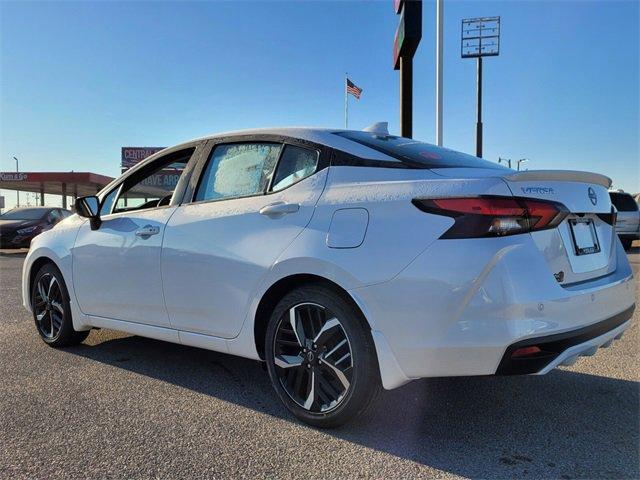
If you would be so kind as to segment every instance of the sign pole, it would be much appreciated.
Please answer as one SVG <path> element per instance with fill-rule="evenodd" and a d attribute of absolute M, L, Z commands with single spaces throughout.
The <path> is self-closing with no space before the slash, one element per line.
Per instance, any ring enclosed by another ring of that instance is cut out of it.
<path fill-rule="evenodd" d="M 400 117 L 401 137 L 412 138 L 412 103 L 413 83 L 413 59 L 409 56 L 400 57 Z"/>
<path fill-rule="evenodd" d="M 498 56 L 500 48 L 500 16 L 487 17 L 467 19 L 462 19 L 461 38 L 461 58 L 477 58 L 477 111 L 476 134 L 476 157 L 482 157 L 483 153 L 483 135 L 482 112 L 482 81 L 483 57 L 488 56 Z"/>
<path fill-rule="evenodd" d="M 401 17 L 395 34 L 393 52 L 394 70 L 400 70 L 400 128 L 402 137 L 412 138 L 413 111 L 412 113 L 413 97 L 413 58 L 421 39 L 422 33 L 422 0 L 394 0 L 394 11 Z"/>

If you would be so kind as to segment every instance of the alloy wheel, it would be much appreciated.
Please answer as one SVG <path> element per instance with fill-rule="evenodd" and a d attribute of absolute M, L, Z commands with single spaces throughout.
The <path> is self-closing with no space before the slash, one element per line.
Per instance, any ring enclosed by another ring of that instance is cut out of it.
<path fill-rule="evenodd" d="M 54 339 L 59 335 L 64 316 L 64 305 L 62 293 L 59 282 L 55 276 L 48 272 L 40 277 L 36 285 L 36 289 L 34 297 L 34 307 L 37 325 L 40 332 L 46 339 Z"/>
<path fill-rule="evenodd" d="M 351 346 L 346 333 L 340 321 L 331 311 L 320 305 L 313 303 L 301 303 L 292 307 L 281 316 L 274 340 L 274 361 L 280 384 L 292 400 L 307 411 L 315 413 L 323 413 L 331 411 L 339 406 L 349 391 L 351 385 L 353 372 L 353 362 Z"/>

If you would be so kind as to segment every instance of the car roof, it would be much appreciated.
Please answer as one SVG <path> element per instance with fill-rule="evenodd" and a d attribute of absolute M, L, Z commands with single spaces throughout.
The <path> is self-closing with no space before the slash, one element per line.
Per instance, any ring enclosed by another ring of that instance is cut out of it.
<path fill-rule="evenodd" d="M 350 131 L 343 129 L 317 128 L 312 127 L 274 127 L 270 128 L 264 128 L 240 130 L 217 133 L 194 139 L 188 142 L 184 142 L 185 145 L 197 141 L 212 140 L 229 137 L 240 136 L 267 135 L 289 137 L 308 141 L 338 149 L 354 155 L 373 160 L 381 160 L 393 162 L 399 162 L 399 160 L 376 150 L 339 135 L 335 135 L 335 133 Z"/>

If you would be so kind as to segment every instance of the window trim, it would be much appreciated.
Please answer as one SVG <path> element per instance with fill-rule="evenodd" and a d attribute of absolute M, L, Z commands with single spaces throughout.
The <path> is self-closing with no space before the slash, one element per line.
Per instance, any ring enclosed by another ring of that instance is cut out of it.
<path fill-rule="evenodd" d="M 160 151 L 144 160 L 127 171 L 114 181 L 118 183 L 116 183 L 103 192 L 101 191 L 98 196 L 101 211 L 105 199 L 117 189 L 116 199 L 113 203 L 109 212 L 101 215 L 101 218 L 109 219 L 138 212 L 147 212 L 152 210 L 161 209 L 172 207 L 180 204 L 184 193 L 179 191 L 184 189 L 188 184 L 188 180 L 193 172 L 199 161 L 199 156 L 206 145 L 206 141 L 198 141 L 180 145 Z M 187 162 L 173 193 L 171 201 L 168 205 L 165 205 L 121 212 L 114 212 L 113 210 L 121 194 L 120 191 L 128 180 L 145 170 L 157 162 L 160 163 L 162 159 L 166 159 L 166 157 L 178 154 L 192 150 L 191 156 Z M 178 201 L 176 194 L 181 198 Z M 186 176 L 187 180 L 183 181 Z"/>

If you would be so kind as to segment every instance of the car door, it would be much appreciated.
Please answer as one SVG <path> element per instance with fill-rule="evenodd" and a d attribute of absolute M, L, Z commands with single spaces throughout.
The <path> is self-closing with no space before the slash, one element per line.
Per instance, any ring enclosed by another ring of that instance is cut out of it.
<path fill-rule="evenodd" d="M 192 202 L 181 205 L 168 222 L 162 253 L 162 269 L 165 298 L 171 324 L 179 330 L 227 338 L 232 338 L 238 334 L 253 294 L 261 280 L 282 252 L 309 223 L 316 203 L 325 185 L 327 169 L 320 167 L 328 160 L 322 150 L 291 144 L 256 141 L 215 145 L 204 165 Z"/>
<path fill-rule="evenodd" d="M 101 225 L 94 231 L 88 221 L 80 227 L 73 250 L 73 280 L 78 304 L 83 313 L 94 316 L 158 326 L 170 327 L 163 297 L 160 264 L 161 247 L 167 221 L 176 210 L 172 195 L 183 171 L 194 154 L 196 147 L 190 147 L 161 156 L 137 168 L 101 199 Z"/>

